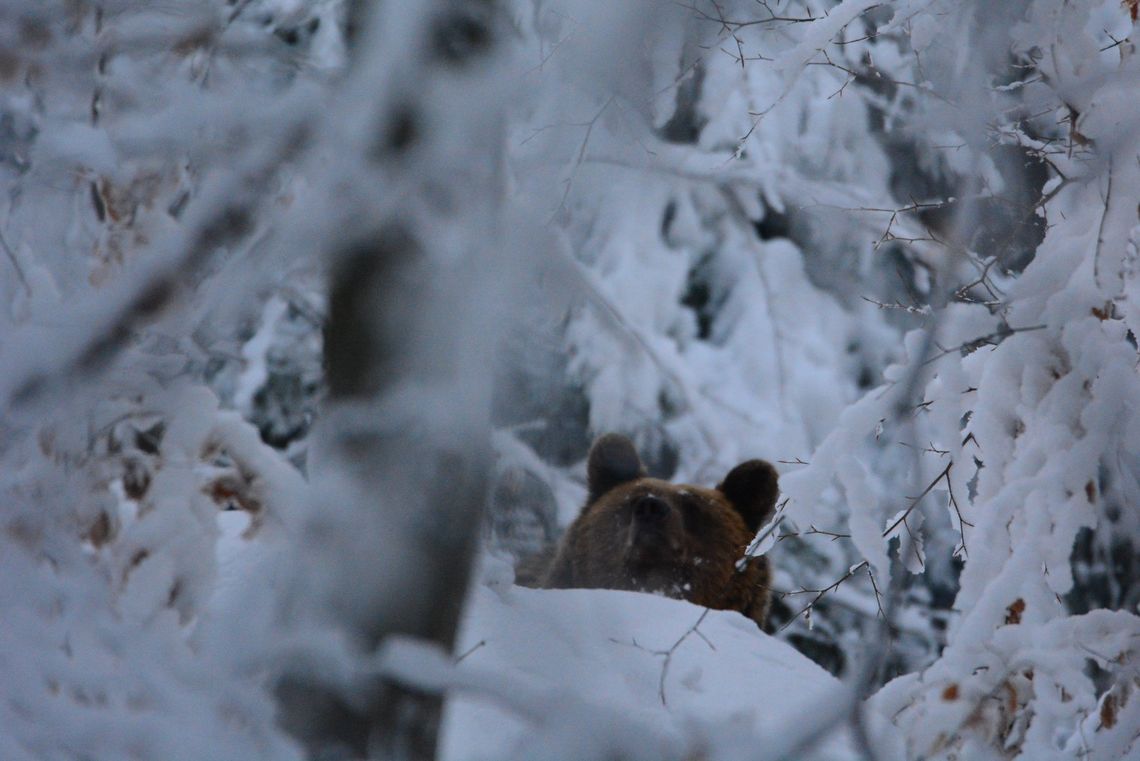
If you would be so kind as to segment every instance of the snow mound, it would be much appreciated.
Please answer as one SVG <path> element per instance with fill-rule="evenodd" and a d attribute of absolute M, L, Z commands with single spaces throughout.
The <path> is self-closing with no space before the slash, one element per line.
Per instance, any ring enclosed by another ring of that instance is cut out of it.
<path fill-rule="evenodd" d="M 683 748 L 711 754 L 701 758 L 725 758 L 733 743 L 723 742 L 729 734 L 755 747 L 756 741 L 779 738 L 823 707 L 841 702 L 845 693 L 840 682 L 791 647 L 761 632 L 751 620 L 736 612 L 707 610 L 689 603 L 641 593 L 601 590 L 536 590 L 482 583 L 472 592 L 457 648 L 460 670 L 490 675 L 550 704 L 536 707 L 526 719 L 480 695 L 460 694 L 449 701 L 443 733 L 442 759 L 465 761 L 532 757 L 554 748 L 539 738 L 577 734 L 584 742 L 605 743 L 599 734 L 625 735 L 632 726 L 656 748 L 640 750 L 649 757 L 672 758 Z M 800 758 L 833 759 L 855 758 L 845 728 Z M 575 710 L 573 696 L 587 696 L 588 710 Z"/>
<path fill-rule="evenodd" d="M 375 659 L 381 670 L 424 687 L 435 683 L 449 690 L 439 756 L 446 761 L 552 761 L 618 757 L 631 761 L 660 761 L 794 758 L 806 761 L 846 761 L 857 758 L 846 727 L 839 727 L 849 693 L 839 681 L 785 643 L 759 631 L 753 621 L 736 612 L 708 610 L 690 603 L 647 594 L 607 590 L 532 590 L 511 585 L 512 573 L 506 562 L 488 557 L 467 603 L 454 657 L 424 658 L 416 642 L 388 642 Z M 267 591 L 288 582 L 279 574 L 283 537 L 263 532 L 248 538 L 249 516 L 239 511 L 218 513 L 217 584 L 197 640 L 237 671 L 261 670 L 275 657 L 232 644 L 258 642 L 276 626 Z M 797 738 L 818 734 L 826 739 L 810 749 L 799 748 Z M 389 661 L 402 666 L 393 673 Z"/>

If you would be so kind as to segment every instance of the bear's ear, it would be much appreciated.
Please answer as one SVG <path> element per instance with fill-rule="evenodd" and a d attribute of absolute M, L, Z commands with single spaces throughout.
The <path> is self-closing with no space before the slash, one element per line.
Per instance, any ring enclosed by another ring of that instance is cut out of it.
<path fill-rule="evenodd" d="M 589 453 L 587 466 L 589 494 L 587 504 L 591 504 L 611 489 L 621 484 L 644 476 L 645 472 L 633 443 L 627 436 L 611 433 L 599 437 L 593 444 Z"/>
<path fill-rule="evenodd" d="M 778 473 L 770 463 L 762 460 L 749 460 L 733 468 L 717 487 L 729 500 L 744 519 L 746 525 L 750 531 L 755 532 L 768 520 L 774 510 L 778 496 Z"/>

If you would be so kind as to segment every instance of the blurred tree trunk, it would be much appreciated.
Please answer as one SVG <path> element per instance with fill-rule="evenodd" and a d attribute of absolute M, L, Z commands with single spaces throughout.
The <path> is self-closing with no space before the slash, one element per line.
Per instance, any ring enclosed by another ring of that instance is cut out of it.
<path fill-rule="evenodd" d="M 346 87 L 348 100 L 375 98 L 370 129 L 361 156 L 381 192 L 365 198 L 386 197 L 334 242 L 325 356 L 329 398 L 324 421 L 323 474 L 314 475 L 335 484 L 335 500 L 353 505 L 321 505 L 344 515 L 316 532 L 332 575 L 325 601 L 334 623 L 367 653 L 373 653 L 391 636 L 408 636 L 452 650 L 475 554 L 489 467 L 490 332 L 481 315 L 487 302 L 479 287 L 490 270 L 501 194 L 497 161 L 503 133 L 494 103 L 477 92 L 491 77 L 498 38 L 494 3 L 477 0 L 416 3 L 351 4 L 348 17 L 352 64 Z M 443 699 L 391 683 L 375 684 L 364 699 L 298 674 L 279 683 L 282 723 L 319 758 L 349 753 L 356 757 L 427 760 L 435 757 Z M 361 537 L 373 537 L 374 555 L 359 550 Z M 474 90 L 474 97 L 455 97 L 461 88 Z"/>

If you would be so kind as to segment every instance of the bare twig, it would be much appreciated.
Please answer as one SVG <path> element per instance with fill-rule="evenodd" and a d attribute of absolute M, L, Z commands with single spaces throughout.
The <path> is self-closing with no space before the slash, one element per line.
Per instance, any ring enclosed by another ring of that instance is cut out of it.
<path fill-rule="evenodd" d="M 929 364 L 948 355 L 960 352 L 970 353 L 984 346 L 995 346 L 1013 334 L 1046 329 L 1046 325 L 1035 325 L 1016 328 L 1006 326 L 1002 329 L 951 348 L 943 350 L 925 360 L 923 364 Z"/>
<path fill-rule="evenodd" d="M 959 549 L 963 555 L 968 555 L 964 533 L 964 527 L 967 526 L 973 527 L 973 524 L 966 521 L 963 517 L 953 491 L 951 479 L 947 476 L 946 481 L 949 497 L 949 502 L 953 507 L 958 519 L 961 544 Z M 958 549 L 954 554 L 958 555 Z"/>
<path fill-rule="evenodd" d="M 934 454 L 941 456 L 946 456 L 950 454 L 949 450 L 938 449 L 931 441 L 927 446 L 917 450 L 923 453 Z M 902 441 L 898 441 L 899 446 L 911 449 L 915 449 L 915 445 Z M 915 410 L 920 410 L 928 408 L 933 402 L 926 402 L 917 406 Z"/>
<path fill-rule="evenodd" d="M 953 461 L 951 461 L 942 472 L 931 481 L 920 495 L 914 498 L 899 518 L 894 521 L 890 526 L 882 532 L 882 536 L 886 538 L 893 534 L 900 524 L 904 523 L 907 517 L 926 495 L 930 493 L 941 480 L 946 479 L 949 483 L 949 474 L 953 465 Z"/>
<path fill-rule="evenodd" d="M 610 96 L 594 116 L 583 124 L 586 130 L 579 148 L 570 176 L 565 181 L 565 188 L 559 206 L 552 215 L 552 219 L 557 217 L 563 211 L 574 182 L 582 165 L 593 130 L 598 121 L 613 102 L 616 96 Z"/>
<path fill-rule="evenodd" d="M 897 87 L 907 87 L 916 89 L 927 95 L 950 105 L 954 104 L 927 85 L 919 83 L 896 79 L 886 76 L 878 69 L 872 66 L 864 71 L 858 71 L 836 63 L 832 60 L 826 49 L 819 50 L 823 54 L 825 61 L 813 61 L 805 64 L 809 66 L 826 66 L 834 68 L 847 74 L 850 80 L 856 80 L 860 77 L 888 83 Z"/>
<path fill-rule="evenodd" d="M 944 241 L 939 239 L 926 227 L 926 236 L 901 237 L 893 232 L 894 226 L 899 220 L 900 215 L 928 210 L 941 209 L 949 207 L 955 203 L 954 198 L 945 201 L 921 202 L 912 199 L 910 204 L 896 208 L 860 207 L 848 211 L 857 211 L 886 213 L 890 214 L 887 225 L 879 239 L 873 245 L 873 249 L 878 250 L 884 243 L 893 242 L 914 243 L 923 241 L 946 245 Z"/>
<path fill-rule="evenodd" d="M 222 26 L 211 35 L 202 68 L 197 77 L 199 85 L 204 88 L 208 86 L 209 76 L 222 38 L 230 28 L 244 12 L 253 0 L 237 0 L 223 21 Z"/>
<path fill-rule="evenodd" d="M 880 309 L 886 310 L 895 309 L 904 311 L 908 313 L 923 316 L 929 316 L 932 312 L 930 306 L 926 305 L 919 307 L 905 305 L 897 301 L 891 304 L 885 303 L 862 295 L 862 300 L 875 305 Z"/>
<path fill-rule="evenodd" d="M 797 71 L 788 78 L 783 90 L 767 107 L 759 111 L 750 110 L 749 114 L 753 120 L 748 130 L 738 140 L 733 154 L 734 158 L 740 158 L 743 154 L 748 141 L 759 126 L 764 117 L 784 102 L 793 89 L 800 74 L 808 65 L 812 65 L 812 61 L 808 60 L 800 63 Z M 827 16 L 796 19 L 792 18 L 777 18 L 767 6 L 762 3 L 771 13 L 771 18 L 756 20 L 752 24 L 770 23 L 776 20 L 798 23 L 812 22 L 828 18 Z M 838 34 L 857 18 L 879 6 L 875 4 L 862 9 L 858 14 L 840 27 L 834 34 Z M 826 52 L 825 47 L 835 38 L 830 38 L 815 53 Z"/>
<path fill-rule="evenodd" d="M 815 21 L 822 17 L 809 15 L 800 17 L 777 16 L 766 3 L 760 3 L 769 13 L 768 17 L 755 19 L 741 20 L 726 19 L 719 4 L 713 1 L 712 4 L 717 11 L 717 15 L 712 15 L 693 4 L 677 3 L 680 7 L 690 10 L 698 19 L 713 22 L 720 24 L 723 30 L 735 32 L 748 27 L 780 23 L 792 24 L 807 23 Z"/>
<path fill-rule="evenodd" d="M 472 654 L 481 648 L 487 645 L 487 641 L 484 639 L 478 642 L 458 656 L 453 660 L 456 664 L 460 663 Z"/>
<path fill-rule="evenodd" d="M 790 532 L 782 533 L 779 540 L 787 538 L 819 535 L 828 537 L 831 541 L 835 541 L 839 539 L 847 539 L 852 538 L 850 534 L 818 529 L 812 524 L 807 530 L 796 532 Z"/>
<path fill-rule="evenodd" d="M 778 631 L 782 631 L 796 621 L 802 615 L 809 612 L 826 595 L 834 590 L 861 570 L 869 567 L 869 562 L 865 560 L 853 566 L 841 577 L 828 586 L 821 589 L 802 589 L 785 593 L 786 596 L 801 594 L 814 594 L 813 599 L 785 622 Z"/>
<path fill-rule="evenodd" d="M 868 575 L 874 594 L 880 617 L 884 619 L 887 617 L 882 605 L 882 596 L 875 580 L 874 574 L 871 568 L 868 565 Z"/>
<path fill-rule="evenodd" d="M 662 651 L 657 651 L 653 654 L 664 657 L 660 674 L 658 695 L 663 706 L 667 707 L 666 688 L 666 679 L 674 656 L 680 646 L 691 636 L 695 634 L 701 638 L 715 652 L 715 646 L 698 630 L 710 611 L 710 608 L 705 608 L 692 626 L 679 637 L 669 649 Z"/>
<path fill-rule="evenodd" d="M 1093 267 L 1094 281 L 1099 287 L 1104 287 L 1101 281 L 1101 254 L 1105 239 L 1105 231 L 1111 208 L 1114 172 L 1114 157 L 1110 154 L 1108 158 L 1107 177 L 1107 185 L 1104 198 L 1104 209 L 1098 226 L 1097 241 L 1093 257 Z"/>
<path fill-rule="evenodd" d="M 1109 38 L 1113 40 L 1111 44 L 1104 46 L 1098 49 L 1098 52 L 1105 52 L 1129 42 L 1130 38 L 1127 37 L 1118 39 L 1106 30 L 1103 31 Z"/>
<path fill-rule="evenodd" d="M 24 288 L 28 296 L 32 296 L 32 290 L 29 282 L 14 250 L 10 245 L 2 230 L 0 230 L 0 248 L 2 248 L 13 267 L 19 280 Z"/>
<path fill-rule="evenodd" d="M 666 686 L 666 680 L 673 657 L 683 643 L 690 637 L 694 635 L 702 639 L 711 650 L 715 651 L 717 647 L 698 629 L 712 609 L 706 607 L 692 625 L 668 648 L 660 650 L 652 650 L 640 644 L 636 639 L 626 642 L 612 638 L 608 639 L 615 644 L 631 646 L 639 650 L 664 659 L 659 677 L 658 694 L 663 706 L 667 707 Z"/>

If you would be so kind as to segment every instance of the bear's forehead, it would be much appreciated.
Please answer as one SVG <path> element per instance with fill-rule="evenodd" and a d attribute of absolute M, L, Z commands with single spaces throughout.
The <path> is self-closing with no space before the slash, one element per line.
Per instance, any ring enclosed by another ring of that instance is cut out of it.
<path fill-rule="evenodd" d="M 740 539 L 739 535 L 747 532 L 742 520 L 725 495 L 718 490 L 646 477 L 617 486 L 598 500 L 593 509 L 603 512 L 622 511 L 638 499 L 650 495 L 660 498 L 693 517 L 704 516 L 698 524 L 687 524 L 687 529 L 695 529 L 702 541 L 717 543 L 730 539 L 734 542 Z M 699 513 L 695 515 L 690 510 L 696 505 L 700 505 Z"/>
<path fill-rule="evenodd" d="M 649 495 L 665 498 L 694 498 L 709 503 L 721 503 L 725 501 L 723 495 L 716 490 L 687 484 L 678 484 L 660 479 L 645 477 L 623 484 L 611 490 L 611 494 L 623 501 Z"/>

